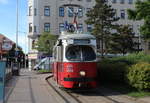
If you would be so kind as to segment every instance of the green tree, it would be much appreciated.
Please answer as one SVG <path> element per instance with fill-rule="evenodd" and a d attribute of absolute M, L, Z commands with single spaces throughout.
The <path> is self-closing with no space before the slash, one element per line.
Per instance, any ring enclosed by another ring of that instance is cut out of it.
<path fill-rule="evenodd" d="M 44 53 L 48 55 L 52 55 L 52 49 L 54 45 L 55 41 L 56 43 L 57 37 L 56 35 L 53 35 L 47 32 L 43 32 L 45 33 L 42 33 L 38 40 L 36 44 L 37 48 L 35 48 L 39 51 Z"/>
<path fill-rule="evenodd" d="M 9 50 L 7 55 L 9 56 L 7 57 L 15 58 L 16 56 L 15 52 L 16 54 L 16 44 L 13 44 L 11 49 Z M 18 46 L 17 48 L 19 49 L 17 51 L 19 52 L 17 54 L 19 55 L 19 53 L 22 54 L 24 54 L 21 47 Z"/>
<path fill-rule="evenodd" d="M 108 41 L 110 34 L 111 36 L 111 31 L 117 27 L 115 23 L 115 22 L 119 20 L 118 16 L 117 18 L 116 15 L 116 11 L 112 8 L 111 7 L 111 6 L 107 4 L 106 0 L 94 0 L 96 1 L 96 5 L 90 10 L 89 11 L 86 15 L 87 15 L 87 18 L 86 23 L 88 24 L 92 24 L 94 27 L 92 31 L 92 34 L 96 35 L 97 38 L 101 40 L 101 53 L 103 57 L 104 50 L 104 45 L 102 44 L 106 43 L 104 44 L 107 45 L 107 43 L 109 40 Z M 108 46 L 105 46 L 106 47 Z"/>
<path fill-rule="evenodd" d="M 144 20 L 144 24 L 140 27 L 140 33 L 141 33 L 145 40 L 150 40 L 150 0 L 142 1 L 138 0 L 135 4 L 135 10 L 130 10 L 132 9 L 127 10 L 129 17 L 129 19 L 136 20 Z"/>
<path fill-rule="evenodd" d="M 21 67 L 22 65 L 24 62 L 23 62 L 25 58 L 25 56 L 24 52 L 23 52 L 21 47 L 18 46 L 17 48 L 19 49 L 16 51 L 16 44 L 12 44 L 14 45 L 12 46 L 11 50 L 8 51 L 7 56 L 7 62 L 16 62 L 16 58 L 17 59 L 17 63 L 20 64 Z"/>
<path fill-rule="evenodd" d="M 118 29 L 117 28 L 117 32 L 112 35 L 111 38 L 110 42 L 109 43 L 109 50 L 114 53 L 122 53 L 123 55 L 127 53 L 127 52 L 131 52 L 135 50 L 134 47 L 135 43 L 133 42 L 134 32 L 133 34 L 133 29 L 128 26 L 130 25 L 120 25 Z"/>

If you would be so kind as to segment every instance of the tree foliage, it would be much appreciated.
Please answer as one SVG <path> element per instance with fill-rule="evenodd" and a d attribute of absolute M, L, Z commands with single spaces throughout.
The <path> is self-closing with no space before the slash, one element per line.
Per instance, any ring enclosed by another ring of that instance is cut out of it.
<path fill-rule="evenodd" d="M 133 35 L 134 37 L 133 29 L 128 26 L 130 25 L 120 25 L 118 29 L 117 28 L 117 33 L 114 33 L 111 37 L 111 39 L 109 43 L 109 47 L 110 51 L 116 53 L 120 53 L 125 54 L 130 51 L 130 52 L 134 51 L 134 45 L 135 43 L 133 41 Z"/>
<path fill-rule="evenodd" d="M 11 47 L 11 51 L 10 49 L 7 54 L 7 59 L 12 62 L 15 62 L 16 57 L 17 58 L 17 62 L 21 63 L 21 59 L 24 59 L 25 57 L 24 51 L 23 53 L 21 46 L 20 48 L 19 46 L 17 47 L 18 49 L 16 52 L 16 44 L 13 44 L 12 49 Z"/>
<path fill-rule="evenodd" d="M 54 45 L 55 41 L 56 43 L 57 37 L 56 35 L 49 34 L 51 33 L 43 32 L 45 33 L 42 33 L 40 37 L 39 38 L 39 39 L 36 44 L 37 48 L 36 47 L 37 50 L 46 54 L 51 55 L 52 53 L 52 49 Z"/>
<path fill-rule="evenodd" d="M 95 0 L 96 2 L 95 6 L 90 10 L 89 11 L 86 15 L 87 15 L 87 18 L 86 23 L 88 24 L 92 24 L 94 28 L 93 27 L 92 34 L 96 35 L 96 37 L 102 41 L 101 46 L 101 48 L 102 46 L 101 51 L 103 57 L 103 42 L 107 43 L 106 42 L 109 35 L 110 36 L 112 30 L 115 29 L 116 25 L 114 22 L 118 21 L 119 19 L 120 18 L 116 17 L 116 13 L 114 9 L 109 5 L 107 3 L 105 0 Z"/>
<path fill-rule="evenodd" d="M 127 11 L 129 16 L 129 19 L 136 20 L 144 20 L 144 24 L 140 27 L 140 32 L 143 36 L 145 40 L 150 39 L 150 0 L 142 1 L 138 0 L 135 4 L 135 10 L 132 10 L 130 9 Z"/>

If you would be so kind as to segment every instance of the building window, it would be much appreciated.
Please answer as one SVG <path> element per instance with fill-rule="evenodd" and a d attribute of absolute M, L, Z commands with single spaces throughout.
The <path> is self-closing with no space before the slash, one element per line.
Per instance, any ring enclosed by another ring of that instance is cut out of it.
<path fill-rule="evenodd" d="M 86 8 L 86 13 L 88 13 L 91 9 L 92 8 Z"/>
<path fill-rule="evenodd" d="M 82 17 L 83 15 L 83 9 L 82 8 L 78 8 L 78 17 Z"/>
<path fill-rule="evenodd" d="M 35 25 L 34 28 L 34 32 L 37 32 L 37 29 Z"/>
<path fill-rule="evenodd" d="M 116 3 L 118 1 L 116 0 L 112 0 L 112 3 Z"/>
<path fill-rule="evenodd" d="M 59 25 L 59 32 L 62 33 L 60 32 L 64 31 L 64 25 L 65 24 L 61 23 Z"/>
<path fill-rule="evenodd" d="M 32 23 L 29 23 L 29 32 L 32 32 Z"/>
<path fill-rule="evenodd" d="M 44 9 L 44 16 L 50 16 L 50 7 L 49 6 L 45 6 Z"/>
<path fill-rule="evenodd" d="M 60 7 L 59 10 L 59 15 L 60 17 L 64 17 L 64 7 Z"/>
<path fill-rule="evenodd" d="M 38 9 L 34 8 L 34 16 L 38 15 L 37 14 L 37 10 Z"/>
<path fill-rule="evenodd" d="M 83 32 L 83 24 L 78 24 L 78 30 L 81 32 Z"/>
<path fill-rule="evenodd" d="M 129 28 L 133 30 L 133 25 L 131 24 L 130 23 Z"/>
<path fill-rule="evenodd" d="M 88 24 L 87 27 L 87 32 L 91 32 L 92 30 L 92 25 Z"/>
<path fill-rule="evenodd" d="M 35 49 L 35 40 L 33 40 L 32 43 L 32 49 Z"/>
<path fill-rule="evenodd" d="M 91 2 L 91 0 L 86 0 L 87 2 Z"/>
<path fill-rule="evenodd" d="M 133 4 L 133 0 L 129 0 L 128 4 L 129 2 L 129 4 Z"/>
<path fill-rule="evenodd" d="M 73 7 L 69 7 L 68 11 L 68 15 L 69 17 L 73 17 L 74 10 Z"/>
<path fill-rule="evenodd" d="M 120 12 L 121 12 L 120 18 L 123 19 L 125 19 L 125 10 L 121 10 Z"/>
<path fill-rule="evenodd" d="M 29 16 L 33 15 L 32 14 L 32 6 L 29 6 Z"/>
<path fill-rule="evenodd" d="M 120 0 L 120 3 L 123 4 L 124 4 L 124 0 Z"/>
<path fill-rule="evenodd" d="M 50 32 L 50 23 L 45 23 L 44 26 L 44 32 Z"/>

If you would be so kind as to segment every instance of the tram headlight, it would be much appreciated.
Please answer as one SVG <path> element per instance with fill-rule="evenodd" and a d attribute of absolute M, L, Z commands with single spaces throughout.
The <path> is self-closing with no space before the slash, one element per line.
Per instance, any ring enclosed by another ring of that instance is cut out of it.
<path fill-rule="evenodd" d="M 84 71 L 80 71 L 80 76 L 85 76 L 86 74 L 86 72 Z"/>

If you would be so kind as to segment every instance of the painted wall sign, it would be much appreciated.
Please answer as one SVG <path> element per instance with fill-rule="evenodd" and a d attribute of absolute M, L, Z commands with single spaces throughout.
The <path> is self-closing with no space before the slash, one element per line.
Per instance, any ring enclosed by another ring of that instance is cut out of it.
<path fill-rule="evenodd" d="M 0 61 L 0 103 L 3 103 L 4 101 L 4 91 L 5 93 L 4 89 L 6 88 L 4 88 L 5 84 L 5 70 L 6 66 L 5 68 L 6 64 L 6 63 L 2 61 Z"/>

